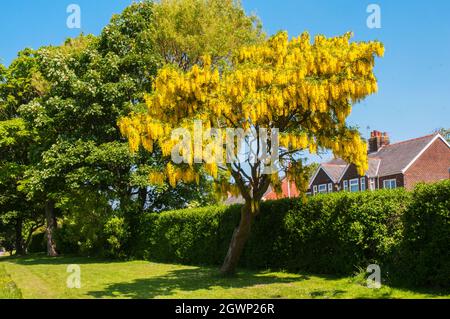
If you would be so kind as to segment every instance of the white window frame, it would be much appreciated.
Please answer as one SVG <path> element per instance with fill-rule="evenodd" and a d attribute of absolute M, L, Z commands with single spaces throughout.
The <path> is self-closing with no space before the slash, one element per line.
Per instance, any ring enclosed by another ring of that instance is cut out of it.
<path fill-rule="evenodd" d="M 348 191 L 348 182 L 349 181 L 345 180 L 343 182 L 343 189 L 344 191 Z"/>
<path fill-rule="evenodd" d="M 333 192 L 333 185 L 334 184 L 330 183 L 328 185 L 328 192 L 331 193 Z"/>
<path fill-rule="evenodd" d="M 365 191 L 366 189 L 366 182 L 365 177 L 361 177 L 360 180 L 360 187 L 361 191 Z"/>
<path fill-rule="evenodd" d="M 369 187 L 371 191 L 374 191 L 376 188 L 376 182 L 375 178 L 370 178 L 369 181 Z"/>
<path fill-rule="evenodd" d="M 383 188 L 386 189 L 393 189 L 397 188 L 397 180 L 395 179 L 388 179 L 383 181 Z"/>
<path fill-rule="evenodd" d="M 313 188 L 313 195 L 316 195 L 317 193 L 317 185 L 314 185 Z"/>
<path fill-rule="evenodd" d="M 327 184 L 320 184 L 318 187 L 318 193 L 323 194 L 327 193 Z"/>
<path fill-rule="evenodd" d="M 359 179 L 357 178 L 355 179 L 351 179 L 349 182 L 349 191 L 351 192 L 358 192 L 359 190 Z M 352 188 L 352 187 L 356 186 L 357 188 L 357 190 L 353 191 Z"/>

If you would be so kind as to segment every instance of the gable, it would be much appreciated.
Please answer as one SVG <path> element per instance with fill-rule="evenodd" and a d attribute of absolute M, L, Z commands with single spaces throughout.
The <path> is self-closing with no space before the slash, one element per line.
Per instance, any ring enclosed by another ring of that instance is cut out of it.
<path fill-rule="evenodd" d="M 450 167 L 450 145 L 441 135 L 437 135 L 435 139 L 434 139 L 418 154 L 413 159 L 401 172 L 404 173 L 416 165 L 421 161 L 425 161 L 429 162 L 430 170 L 433 170 L 433 162 L 436 164 L 447 165 L 447 171 Z"/>
<path fill-rule="evenodd" d="M 343 180 L 348 180 L 358 178 L 361 176 L 358 174 L 356 166 L 354 164 L 350 164 L 347 168 L 345 172 L 341 178 L 340 178 L 339 182 L 341 182 Z"/>
<path fill-rule="evenodd" d="M 324 167 L 320 167 L 316 173 L 315 177 L 312 180 L 310 185 L 319 185 L 323 184 L 334 183 L 334 182 L 323 168 Z"/>
<path fill-rule="evenodd" d="M 378 152 L 368 155 L 371 157 L 379 158 L 381 161 L 378 172 L 378 176 L 385 176 L 404 173 L 404 171 L 414 160 L 432 141 L 438 137 L 438 135 L 429 135 L 423 137 L 388 145 L 383 147 Z"/>
<path fill-rule="evenodd" d="M 436 154 L 435 161 L 439 161 L 440 165 L 443 166 L 449 165 L 446 169 L 448 177 L 450 166 L 449 158 L 450 150 L 450 144 L 438 133 L 429 135 L 409 140 L 384 146 L 374 153 L 370 153 L 368 157 L 369 162 L 368 170 L 364 173 L 367 178 L 376 177 L 384 177 L 398 175 L 402 175 L 429 149 L 434 153 L 432 145 L 440 145 L 440 153 Z M 344 179 L 349 179 L 359 177 L 355 165 L 347 165 L 341 158 L 336 158 L 321 165 L 311 180 L 310 186 L 331 183 L 339 183 Z M 433 165 L 430 163 L 431 170 Z"/>

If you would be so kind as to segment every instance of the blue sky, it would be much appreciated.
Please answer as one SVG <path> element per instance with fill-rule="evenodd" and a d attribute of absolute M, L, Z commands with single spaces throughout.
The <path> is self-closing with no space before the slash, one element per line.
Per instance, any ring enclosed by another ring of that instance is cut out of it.
<path fill-rule="evenodd" d="M 369 1 L 355 0 L 242 0 L 246 11 L 256 13 L 261 19 L 267 33 L 272 34 L 279 30 L 287 30 L 292 37 L 306 30 L 313 34 L 321 33 L 331 37 L 353 30 L 356 40 L 381 40 L 386 46 L 386 56 L 377 60 L 376 74 L 379 81 L 379 92 L 354 107 L 353 112 L 349 119 L 350 123 L 359 126 L 362 133 L 367 136 L 367 127 L 388 132 L 393 142 L 428 134 L 438 127 L 450 127 L 450 1 L 444 0 L 415 1 L 411 0 L 375 0 Z M 17 0 L 0 2 L 0 61 L 7 66 L 19 50 L 28 47 L 37 48 L 42 45 L 61 44 L 66 37 L 75 36 L 81 32 L 98 34 L 114 13 L 120 13 L 132 0 Z M 67 16 L 66 7 L 73 2 L 81 7 L 81 29 L 68 29 L 66 25 Z M 366 20 L 369 15 L 365 10 L 370 3 L 377 3 L 381 9 L 381 29 L 369 29 L 366 24 Z"/>

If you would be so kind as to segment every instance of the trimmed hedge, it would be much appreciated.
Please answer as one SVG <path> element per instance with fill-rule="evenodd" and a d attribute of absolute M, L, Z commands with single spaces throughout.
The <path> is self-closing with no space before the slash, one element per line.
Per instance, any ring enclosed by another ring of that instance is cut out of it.
<path fill-rule="evenodd" d="M 239 222 L 240 206 L 234 206 L 226 207 L 224 206 L 210 207 L 146 214 L 140 224 L 141 227 L 135 249 L 138 257 L 165 262 L 180 262 L 188 264 L 218 264 L 223 257 L 235 226 Z"/>
<path fill-rule="evenodd" d="M 261 204 L 261 213 L 256 219 L 240 262 L 242 266 L 253 268 L 278 268 L 326 273 L 343 274 L 352 273 L 356 266 L 366 266 L 370 263 L 380 263 L 392 250 L 401 237 L 401 217 L 405 210 L 410 196 L 405 190 L 400 190 L 357 193 L 337 193 L 309 198 L 305 204 L 299 200 L 284 200 L 265 202 Z M 145 258 L 165 262 L 178 262 L 190 264 L 220 264 L 224 259 L 232 233 L 239 221 L 240 205 L 229 207 L 211 207 L 168 212 L 146 215 L 142 223 L 139 242 L 143 249 L 140 255 Z"/>
<path fill-rule="evenodd" d="M 392 263 L 392 272 L 395 277 L 407 284 L 417 286 L 433 286 L 450 289 L 450 180 L 445 182 L 429 185 L 418 185 L 412 195 L 412 201 L 403 217 L 403 224 L 404 228 L 402 241 L 398 247 Z"/>
<path fill-rule="evenodd" d="M 257 217 L 239 265 L 248 268 L 268 268 L 319 273 L 348 275 L 373 263 L 381 266 L 383 280 L 393 283 L 424 287 L 428 286 L 450 288 L 450 180 L 430 185 L 420 184 L 412 193 L 402 189 L 355 193 L 342 192 L 311 197 L 305 203 L 298 199 L 272 201 L 261 203 L 261 214 Z M 124 250 L 122 242 L 127 225 L 113 217 L 107 227 L 100 225 L 99 233 L 106 234 L 93 243 L 95 247 L 107 247 L 108 255 L 119 257 L 134 257 L 163 262 L 173 262 L 196 265 L 220 265 L 223 261 L 234 229 L 238 224 L 240 216 L 240 205 L 228 206 L 218 206 L 157 213 L 148 213 L 141 216 L 136 237 L 130 247 Z M 63 253 L 73 252 L 68 248 L 79 243 L 74 236 L 61 236 L 69 233 L 63 229 L 58 231 L 59 247 Z M 30 252 L 45 251 L 45 239 L 43 233 L 33 236 Z M 95 252 L 99 254 L 105 253 L 106 248 Z M 103 237 L 107 238 L 109 244 L 105 246 Z M 113 243 L 118 249 L 110 250 Z"/>
<path fill-rule="evenodd" d="M 311 197 L 304 204 L 300 199 L 264 202 L 261 207 L 261 213 L 255 220 L 252 232 L 239 265 L 250 268 L 270 268 L 333 274 L 349 274 L 374 262 L 396 276 L 395 280 L 410 282 L 429 285 L 446 285 L 450 277 L 450 225 L 449 214 L 450 180 L 433 185 L 420 185 L 413 193 L 401 189 L 354 193 L 343 192 Z M 224 259 L 233 230 L 239 222 L 240 206 L 236 205 L 228 207 L 220 206 L 147 214 L 143 217 L 134 249 L 139 257 L 162 262 L 178 262 L 188 264 L 201 264 L 220 265 Z"/>

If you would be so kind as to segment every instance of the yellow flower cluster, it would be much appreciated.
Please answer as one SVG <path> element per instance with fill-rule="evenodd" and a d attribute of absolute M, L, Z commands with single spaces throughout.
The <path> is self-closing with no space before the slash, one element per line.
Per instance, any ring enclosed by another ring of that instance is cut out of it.
<path fill-rule="evenodd" d="M 120 120 L 119 125 L 122 134 L 128 138 L 131 150 L 136 151 L 140 145 L 151 152 L 155 143 L 159 144 L 165 156 L 170 155 L 174 142 L 169 138 L 173 128 L 184 127 L 190 130 L 189 125 L 195 119 L 202 120 L 205 126 L 221 128 L 229 127 L 246 129 L 253 127 L 278 128 L 281 133 L 280 145 L 289 150 L 308 150 L 314 153 L 320 148 L 330 148 L 337 156 L 356 164 L 360 172 L 367 169 L 366 146 L 357 133 L 347 128 L 345 122 L 352 109 L 352 105 L 377 91 L 377 83 L 373 72 L 375 57 L 384 55 L 383 45 L 378 42 L 351 42 L 351 32 L 339 37 L 327 38 L 320 34 L 312 42 L 307 32 L 290 41 L 286 32 L 280 32 L 264 43 L 242 48 L 234 56 L 227 67 L 218 68 L 212 65 L 210 56 L 204 56 L 202 63 L 185 72 L 170 65 L 161 68 L 153 83 L 153 92 L 145 97 L 148 110 L 146 114 L 134 114 Z M 196 178 L 191 165 L 189 169 L 181 171 L 171 167 L 166 170 L 171 184 L 176 184 L 177 180 L 192 181 Z M 217 164 L 208 163 L 204 169 L 215 178 L 219 175 Z M 216 150 L 211 154 L 218 154 L 220 150 Z"/>
<path fill-rule="evenodd" d="M 227 179 L 221 179 L 221 180 L 214 184 L 214 192 L 218 195 L 219 199 L 221 196 L 222 198 L 230 195 L 233 196 L 237 196 L 241 193 L 240 192 L 239 188 L 234 184 L 230 183 Z"/>
<path fill-rule="evenodd" d="M 309 141 L 308 136 L 305 134 L 296 135 L 292 133 L 290 134 L 282 134 L 279 138 L 279 144 L 285 148 L 288 149 L 303 149 L 307 148 L 310 143 L 313 145 L 314 141 Z"/>
<path fill-rule="evenodd" d="M 168 163 L 166 169 L 166 174 L 168 178 L 169 182 L 169 183 L 172 187 L 176 186 L 178 181 L 183 181 L 187 183 L 195 182 L 199 183 L 199 174 L 197 174 L 192 168 L 184 169 L 177 167 L 171 163 Z"/>
<path fill-rule="evenodd" d="M 165 173 L 152 171 L 149 175 L 149 182 L 153 185 L 164 185 L 166 180 L 166 175 L 164 174 Z"/>

